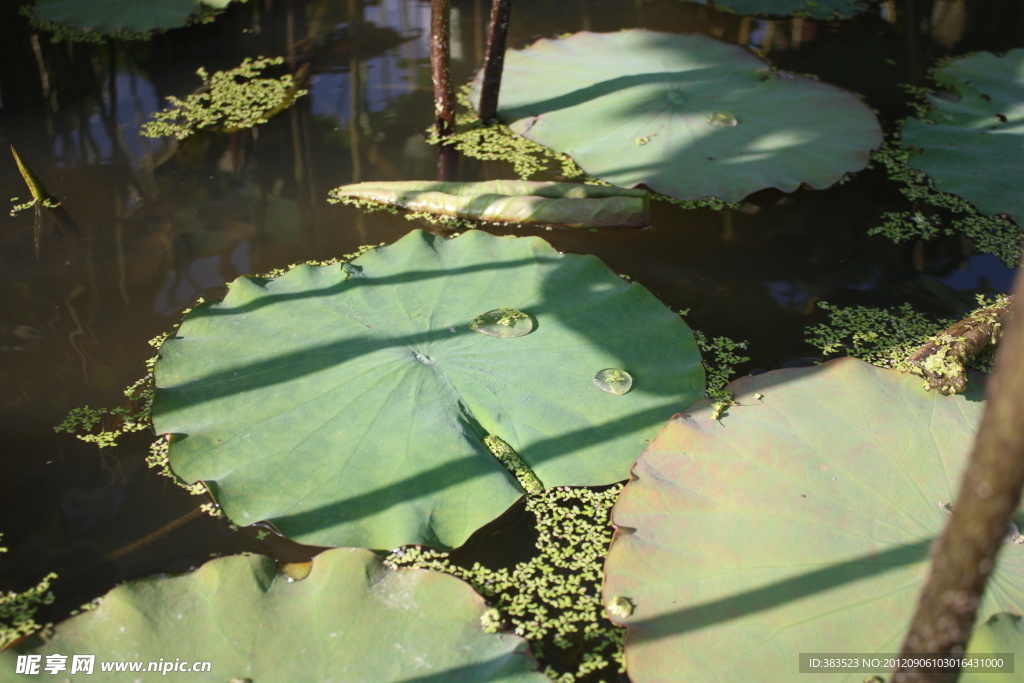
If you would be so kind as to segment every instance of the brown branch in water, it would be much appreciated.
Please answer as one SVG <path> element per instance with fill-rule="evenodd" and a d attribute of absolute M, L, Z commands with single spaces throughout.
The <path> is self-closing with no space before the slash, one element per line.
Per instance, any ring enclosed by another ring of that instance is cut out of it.
<path fill-rule="evenodd" d="M 486 123 L 493 121 L 496 117 L 497 106 L 507 42 L 507 37 L 512 0 L 493 0 L 490 17 L 489 28 L 479 107 L 479 117 Z"/>
<path fill-rule="evenodd" d="M 909 359 L 913 373 L 926 379 L 928 389 L 937 389 L 944 394 L 954 394 L 965 389 L 967 381 L 964 367 L 988 346 L 997 344 L 1013 310 L 1013 295 L 1000 298 L 993 306 L 980 309 L 937 335 L 930 341 L 918 349 Z"/>
<path fill-rule="evenodd" d="M 901 651 L 901 655 L 956 655 L 964 652 L 977 616 L 977 609 L 998 554 L 1007 541 L 1012 515 L 1019 505 L 1024 484 L 1024 394 L 1024 323 L 1019 319 L 1007 321 L 1007 329 L 995 370 L 987 385 L 985 409 L 949 523 L 933 548 L 931 569 Z M 955 683 L 959 672 L 954 670 L 928 670 L 896 669 L 893 683 Z M 1024 297 L 1024 278 L 1018 270 L 1014 295 Z"/>
<path fill-rule="evenodd" d="M 441 181 L 455 180 L 456 150 L 445 143 L 455 132 L 455 97 L 451 79 L 450 66 L 450 8 L 451 0 L 431 0 L 431 72 L 433 87 L 435 114 L 435 128 L 439 142 L 437 152 L 437 167 L 436 180 Z"/>

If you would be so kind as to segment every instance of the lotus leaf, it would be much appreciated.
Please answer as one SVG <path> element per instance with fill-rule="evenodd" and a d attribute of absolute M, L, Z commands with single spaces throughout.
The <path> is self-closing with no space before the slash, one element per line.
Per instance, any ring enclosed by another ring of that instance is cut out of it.
<path fill-rule="evenodd" d="M 735 12 L 742 15 L 768 15 L 777 16 L 798 14 L 819 19 L 836 19 L 847 18 L 867 9 L 867 0 L 691 0 L 700 4 L 709 5 Z"/>
<path fill-rule="evenodd" d="M 605 34 L 582 32 L 557 40 L 541 39 L 526 49 L 507 53 L 497 115 L 515 132 L 572 158 L 588 173 L 618 186 L 633 187 L 642 184 L 659 193 L 687 201 L 712 196 L 730 202 L 770 186 L 789 192 L 804 184 L 820 189 L 867 165 L 871 151 L 883 140 L 877 119 L 855 95 L 819 81 L 775 70 L 743 48 L 700 35 L 680 35 L 633 29 Z M 474 106 L 478 106 L 481 73 L 469 94 Z"/>
<path fill-rule="evenodd" d="M 1006 613 L 1001 613 L 992 616 L 985 622 L 974 629 L 966 651 L 966 655 L 974 655 L 987 658 L 994 653 L 1013 653 L 1015 673 L 982 673 L 965 669 L 958 679 L 960 683 L 1014 683 L 1020 680 L 1019 667 L 1024 660 L 1024 627 L 1021 617 Z"/>
<path fill-rule="evenodd" d="M 110 33 L 118 30 L 142 33 L 158 29 L 176 28 L 186 24 L 190 16 L 197 14 L 201 9 L 201 3 L 217 9 L 225 8 L 232 0 L 161 0 L 37 0 L 32 11 L 38 19 L 57 23 L 76 29 L 87 29 L 102 33 Z"/>
<path fill-rule="evenodd" d="M 611 517 L 617 529 L 605 567 L 604 604 L 622 596 L 636 606 L 631 615 L 614 619 L 627 626 L 626 655 L 631 681 L 748 681 L 754 671 L 759 681 L 792 681 L 800 652 L 898 653 L 926 575 L 928 549 L 950 518 L 946 508 L 955 497 L 983 406 L 978 380 L 954 398 L 923 390 L 919 379 L 846 357 L 816 367 L 775 371 L 732 382 L 738 404 L 719 422 L 712 418 L 713 406 L 703 399 L 670 420 L 638 460 Z M 1024 608 L 1024 546 L 1008 542 L 1001 553 L 978 614 L 982 623 L 995 612 L 1021 613 Z M 861 682 L 865 674 L 832 675 L 828 680 Z"/>
<path fill-rule="evenodd" d="M 143 672 L 122 680 L 151 681 L 235 680 L 312 682 L 343 681 L 514 681 L 542 683 L 548 679 L 537 673 L 525 640 L 512 635 L 485 633 L 480 621 L 487 609 L 483 599 L 461 580 L 431 570 L 387 570 L 372 552 L 344 547 L 316 556 L 308 578 L 293 582 L 278 572 L 274 561 L 260 556 L 234 556 L 213 560 L 187 575 L 150 577 L 117 587 L 105 595 L 99 607 L 62 622 L 46 643 L 36 637 L 0 654 L 0 671 L 14 672 L 16 654 L 43 655 L 39 676 L 18 676 L 18 680 L 52 679 L 45 668 L 47 655 L 68 655 L 61 680 L 71 671 L 71 654 L 95 654 L 94 674 L 106 681 L 99 664 L 106 661 L 143 662 Z M 177 659 L 211 662 L 209 674 L 188 671 L 145 672 L 149 662 L 175 663 Z"/>
<path fill-rule="evenodd" d="M 1014 49 L 1001 58 L 986 52 L 973 54 L 950 62 L 933 73 L 934 78 L 953 95 L 928 97 L 933 109 L 921 120 L 909 119 L 902 130 L 903 144 L 911 146 L 910 166 L 927 174 L 939 190 L 963 197 L 985 213 L 1007 213 L 1020 225 L 1024 225 L 1024 198 L 1019 190 L 1018 180 L 1024 172 L 1024 76 L 1024 49 Z"/>
<path fill-rule="evenodd" d="M 334 200 L 349 203 L 366 202 L 466 220 L 538 225 L 550 225 L 574 228 L 611 227 L 645 227 L 649 225 L 649 195 L 645 191 L 597 185 L 569 183 L 499 180 L 482 182 L 447 182 L 411 181 L 358 183 L 337 188 L 329 194 Z"/>
<path fill-rule="evenodd" d="M 507 509 L 524 491 L 482 442 L 487 435 L 497 436 L 516 452 L 544 486 L 609 484 L 627 477 L 630 465 L 667 416 L 703 394 L 703 373 L 693 336 L 682 321 L 639 285 L 625 283 L 593 256 L 561 255 L 539 238 L 496 237 L 475 229 L 449 240 L 416 230 L 393 245 L 371 251 L 342 266 L 300 266 L 276 279 L 238 278 L 223 302 L 196 307 L 162 348 L 155 369 L 154 423 L 158 433 L 171 433 L 170 468 L 186 482 L 204 480 L 229 517 L 240 525 L 270 519 L 283 533 L 306 543 L 387 549 L 414 542 L 447 549 L 462 544 L 472 532 Z M 528 335 L 500 339 L 470 331 L 469 324 L 479 315 L 502 308 L 522 311 L 536 323 Z M 609 395 L 592 384 L 594 373 L 609 366 L 625 369 L 635 378 L 632 390 L 624 396 Z"/>

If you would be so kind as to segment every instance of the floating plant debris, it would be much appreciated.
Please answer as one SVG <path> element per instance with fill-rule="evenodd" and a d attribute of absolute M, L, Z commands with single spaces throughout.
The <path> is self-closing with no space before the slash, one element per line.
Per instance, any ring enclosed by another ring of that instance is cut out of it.
<path fill-rule="evenodd" d="M 623 370 L 614 368 L 609 368 L 602 370 L 595 374 L 593 381 L 595 385 L 603 391 L 615 395 L 623 395 L 632 389 L 633 380 L 630 374 Z"/>
<path fill-rule="evenodd" d="M 470 329 L 484 335 L 501 338 L 520 337 L 530 333 L 533 329 L 533 322 L 529 315 L 517 310 L 508 308 L 499 308 L 487 312 L 474 319 L 470 324 Z"/>
<path fill-rule="evenodd" d="M 738 120 L 734 115 L 723 112 L 714 112 L 707 117 L 706 121 L 710 126 L 718 128 L 733 127 L 738 125 Z"/>

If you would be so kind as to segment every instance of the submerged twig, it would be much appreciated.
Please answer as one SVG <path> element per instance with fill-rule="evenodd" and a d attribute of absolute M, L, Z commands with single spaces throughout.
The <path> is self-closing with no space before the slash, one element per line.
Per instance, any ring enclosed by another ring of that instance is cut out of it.
<path fill-rule="evenodd" d="M 953 394 L 964 390 L 967 381 L 964 367 L 986 348 L 999 342 L 1005 325 L 1013 312 L 1013 296 L 1006 296 L 997 300 L 993 305 L 976 310 L 967 317 L 941 332 L 911 355 L 908 361 L 913 373 L 925 378 L 927 389 L 937 389 L 944 394 Z"/>

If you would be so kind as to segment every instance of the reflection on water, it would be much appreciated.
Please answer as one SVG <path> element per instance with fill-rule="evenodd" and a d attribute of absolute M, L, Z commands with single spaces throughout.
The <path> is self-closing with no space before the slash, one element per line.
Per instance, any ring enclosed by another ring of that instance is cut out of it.
<path fill-rule="evenodd" d="M 121 390 L 143 375 L 149 339 L 166 330 L 197 295 L 214 296 L 235 276 L 353 252 L 359 244 L 392 242 L 415 225 L 389 214 L 366 214 L 325 202 L 329 188 L 360 181 L 421 179 L 433 175 L 433 151 L 423 139 L 432 117 L 428 54 L 429 3 L 412 0 L 268 0 L 232 6 L 213 24 L 172 31 L 142 43 L 55 44 L 29 27 L 9 2 L 0 7 L 0 133 L 4 147 L 13 142 L 85 235 L 73 243 L 46 223 L 40 257 L 34 258 L 30 212 L 4 221 L 0 244 L 0 451 L 6 456 L 0 486 L 0 529 L 11 552 L 0 557 L 0 590 L 23 588 L 51 569 L 66 578 L 57 588 L 61 610 L 76 606 L 122 579 L 199 564 L 211 554 L 252 550 L 286 555 L 296 549 L 232 532 L 221 521 L 189 517 L 197 502 L 141 465 L 147 444 L 143 434 L 105 452 L 52 431 L 72 407 L 124 404 Z M 675 309 L 689 308 L 688 323 L 708 333 L 750 340 L 751 366 L 772 367 L 814 351 L 801 343 L 803 325 L 820 320 L 813 303 L 889 305 L 907 300 L 938 314 L 957 315 L 977 291 L 1005 290 L 1010 274 L 993 258 L 971 254 L 954 238 L 925 246 L 895 246 L 866 232 L 903 200 L 876 170 L 822 192 L 757 193 L 739 213 L 689 212 L 656 202 L 650 231 L 541 232 L 560 251 L 594 254 L 648 287 Z M 902 82 L 919 83 L 927 67 L 952 49 L 1004 49 L 1023 44 L 1020 3 L 995 2 L 973 21 L 968 4 L 954 0 L 917 3 L 881 3 L 880 10 L 843 23 L 740 17 L 677 0 L 555 2 L 516 0 L 508 41 L 513 48 L 568 31 L 607 31 L 636 26 L 664 31 L 701 32 L 750 48 L 783 68 L 807 73 L 866 95 L 888 126 L 908 113 Z M 309 95 L 256 131 L 199 133 L 180 143 L 139 137 L 139 128 L 167 96 L 185 97 L 201 85 L 195 69 L 225 70 L 258 55 L 283 56 L 290 74 L 309 64 Z M 455 0 L 453 27 L 454 81 L 466 83 L 481 60 L 489 2 Z M 512 177 L 511 168 L 463 159 L 460 181 Z M 27 193 L 12 159 L 0 154 L 0 193 L 9 199 Z M 735 125 L 723 111 L 712 125 Z"/>

